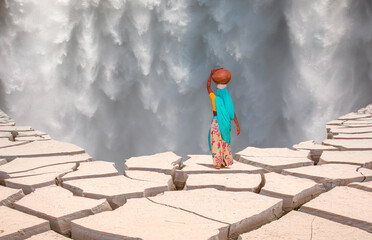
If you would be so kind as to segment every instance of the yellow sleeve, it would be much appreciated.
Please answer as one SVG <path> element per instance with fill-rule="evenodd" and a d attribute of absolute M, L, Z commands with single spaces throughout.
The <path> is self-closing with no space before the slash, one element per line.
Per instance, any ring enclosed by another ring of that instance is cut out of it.
<path fill-rule="evenodd" d="M 214 101 L 216 97 L 216 96 L 212 91 L 209 95 L 212 101 Z"/>
<path fill-rule="evenodd" d="M 213 111 L 217 111 L 216 110 L 215 100 L 216 96 L 212 91 L 209 95 L 211 99 L 212 105 L 212 107 Z"/>

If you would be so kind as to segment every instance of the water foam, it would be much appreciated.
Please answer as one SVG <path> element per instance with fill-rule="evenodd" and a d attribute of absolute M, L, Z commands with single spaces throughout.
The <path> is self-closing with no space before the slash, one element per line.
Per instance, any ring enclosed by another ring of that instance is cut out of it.
<path fill-rule="evenodd" d="M 83 1 L 14 0 L 0 2 L 0 106 L 21 125 L 27 125 L 48 132 L 53 138 L 78 144 L 98 159 L 116 161 L 121 169 L 121 160 L 128 157 L 171 150 L 181 155 L 208 152 L 207 134 L 211 118 L 211 106 L 206 89 L 206 81 L 212 68 L 222 66 L 232 71 L 232 80 L 228 87 L 233 98 L 241 129 L 241 135 L 232 139 L 233 151 L 239 150 L 249 145 L 268 147 L 290 146 L 299 141 L 310 139 L 321 140 L 325 138 L 325 122 L 372 102 L 372 7 L 369 1 L 340 0 L 336 2 L 328 0 L 306 1 L 211 1 L 107 0 Z"/>

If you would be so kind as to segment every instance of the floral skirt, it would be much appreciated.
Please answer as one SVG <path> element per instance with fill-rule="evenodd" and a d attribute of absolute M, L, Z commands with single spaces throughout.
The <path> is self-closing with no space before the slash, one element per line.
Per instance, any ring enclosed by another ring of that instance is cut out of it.
<path fill-rule="evenodd" d="M 214 164 L 217 168 L 223 166 L 228 166 L 233 164 L 233 160 L 230 145 L 223 140 L 219 129 L 218 121 L 217 119 L 213 119 L 211 126 L 210 134 L 211 148 L 213 160 L 213 166 Z"/>

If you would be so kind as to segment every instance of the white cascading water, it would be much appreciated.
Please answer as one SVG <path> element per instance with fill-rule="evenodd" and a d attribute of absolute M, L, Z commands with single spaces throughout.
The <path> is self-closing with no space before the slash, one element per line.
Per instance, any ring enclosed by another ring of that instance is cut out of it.
<path fill-rule="evenodd" d="M 122 160 L 129 157 L 172 150 L 180 155 L 208 152 L 207 135 L 212 115 L 211 104 L 205 87 L 211 68 L 223 67 L 232 71 L 232 79 L 228 86 L 241 127 L 241 135 L 232 137 L 233 152 L 250 145 L 264 147 L 288 147 L 300 141 L 312 139 L 319 141 L 325 138 L 325 123 L 341 115 L 372 103 L 372 2 L 368 0 L 332 0 L 286 1 L 264 0 L 257 1 L 205 0 L 190 1 L 176 0 L 0 0 L 0 107 L 16 120 L 18 125 L 28 125 L 48 133 L 55 139 L 74 143 L 86 149 L 94 158 L 115 162 L 122 169 Z M 232 135 L 237 129 L 233 123 Z"/>

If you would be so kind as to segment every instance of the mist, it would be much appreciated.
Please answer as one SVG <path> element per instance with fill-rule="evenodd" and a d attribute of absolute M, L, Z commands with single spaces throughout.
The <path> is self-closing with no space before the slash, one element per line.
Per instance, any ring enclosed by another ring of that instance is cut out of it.
<path fill-rule="evenodd" d="M 241 133 L 237 138 L 235 123 L 232 129 L 232 150 L 236 152 L 248 146 L 267 147 L 289 147 L 300 141 L 313 139 L 319 142 L 326 138 L 325 123 L 341 115 L 358 109 L 372 102 L 372 2 L 367 0 L 322 0 L 306 1 L 290 0 L 220 1 L 204 0 L 192 1 L 170 0 L 86 0 L 78 1 L 20 0 L 6 1 L 2 0 L 0 6 L 0 107 L 20 125 L 27 125 L 50 134 L 54 139 L 73 143 L 82 147 L 97 160 L 113 161 L 121 170 L 123 160 L 130 157 L 167 151 L 173 151 L 182 156 L 189 154 L 208 154 L 207 136 L 212 116 L 212 106 L 205 86 L 212 68 L 223 67 L 231 71 L 232 77 L 228 87 L 241 128 Z"/>

